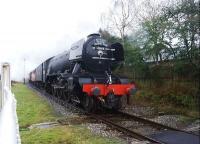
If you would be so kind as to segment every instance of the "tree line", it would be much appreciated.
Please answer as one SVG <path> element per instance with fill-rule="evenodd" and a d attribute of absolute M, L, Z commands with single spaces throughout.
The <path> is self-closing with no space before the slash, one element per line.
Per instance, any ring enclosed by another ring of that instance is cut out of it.
<path fill-rule="evenodd" d="M 124 67 L 130 69 L 133 74 L 142 77 L 149 77 L 156 74 L 159 78 L 158 72 L 162 75 L 163 64 L 166 66 L 166 70 L 171 69 L 171 75 L 178 77 L 186 77 L 192 79 L 196 79 L 200 77 L 200 46 L 199 23 L 200 19 L 199 10 L 199 1 L 195 0 L 173 0 L 169 1 L 165 0 L 160 1 L 148 0 L 141 1 L 139 2 L 135 0 L 114 0 L 111 7 L 107 13 L 102 14 L 102 28 L 99 30 L 102 35 L 111 42 L 121 41 L 125 49 L 125 60 Z"/>

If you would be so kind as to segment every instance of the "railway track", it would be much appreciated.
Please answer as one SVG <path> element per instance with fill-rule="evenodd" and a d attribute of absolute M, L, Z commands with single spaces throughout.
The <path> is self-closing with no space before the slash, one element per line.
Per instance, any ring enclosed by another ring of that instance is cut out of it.
<path fill-rule="evenodd" d="M 102 122 L 121 132 L 123 132 L 125 135 L 130 136 L 139 140 L 143 141 L 147 141 L 151 143 L 166 144 L 198 144 L 200 143 L 199 136 L 195 134 L 194 134 L 174 128 L 158 123 L 130 114 L 122 112 L 123 111 L 116 111 L 113 113 L 109 113 L 111 112 L 99 114 L 89 113 L 78 107 L 74 105 L 66 103 L 63 101 L 54 97 L 51 95 L 35 87 L 31 86 L 33 88 L 40 92 L 41 94 L 46 96 L 47 97 L 52 99 L 58 103 L 64 106 L 70 106 L 70 107 L 79 111 L 87 115 L 87 116 Z M 146 133 L 145 131 L 141 132 L 140 129 L 142 129 L 140 128 L 145 129 L 145 128 L 149 130 L 149 128 L 154 132 L 152 133 Z M 122 122 L 128 122 L 126 121 L 130 122 L 129 123 L 128 127 Z M 62 120 L 58 120 L 62 125 Z M 129 124 L 131 123 L 132 125 Z"/>
<path fill-rule="evenodd" d="M 96 117 L 109 125 L 114 127 L 120 131 L 121 131 L 131 136 L 140 140 L 144 140 L 148 141 L 152 143 L 167 144 L 199 144 L 199 135 L 194 134 L 186 131 L 181 130 L 171 127 L 142 118 L 131 114 L 125 113 L 121 111 L 117 111 L 112 115 L 95 115 L 95 117 Z M 140 133 L 140 127 L 141 127 L 148 130 L 149 126 L 153 132 L 153 133 L 150 134 L 145 132 Z M 126 121 L 133 124 L 127 126 L 122 122 Z M 139 131 L 138 129 L 139 126 Z"/>
<path fill-rule="evenodd" d="M 119 131 L 120 131 L 127 135 L 142 141 L 148 141 L 152 143 L 164 144 L 162 142 L 158 141 L 157 140 L 144 135 L 129 129 L 125 127 L 110 120 L 109 120 L 106 118 L 98 115 L 92 114 L 93 115 L 89 115 L 92 117 L 99 120 L 116 129 Z"/>

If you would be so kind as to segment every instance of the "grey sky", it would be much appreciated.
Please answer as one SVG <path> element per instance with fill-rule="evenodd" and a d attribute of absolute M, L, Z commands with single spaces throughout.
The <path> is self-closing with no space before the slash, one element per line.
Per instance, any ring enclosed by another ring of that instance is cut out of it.
<path fill-rule="evenodd" d="M 11 66 L 12 79 L 17 80 L 22 80 L 24 72 L 23 71 L 23 59 L 26 58 L 26 75 L 39 64 L 46 59 L 50 57 L 68 49 L 72 43 L 89 34 L 95 32 L 97 32 L 101 25 L 100 21 L 100 17 L 101 13 L 107 10 L 109 6 L 111 0 L 44 0 L 0 0 L 0 63 L 5 62 L 9 62 Z"/>

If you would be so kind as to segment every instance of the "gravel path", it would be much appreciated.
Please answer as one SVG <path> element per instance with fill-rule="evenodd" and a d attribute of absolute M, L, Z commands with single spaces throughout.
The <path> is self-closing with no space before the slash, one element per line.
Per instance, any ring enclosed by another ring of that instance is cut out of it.
<path fill-rule="evenodd" d="M 199 134 L 200 132 L 200 120 L 198 119 L 192 122 L 193 121 L 185 121 L 182 119 L 193 119 L 191 118 L 180 115 L 165 115 L 163 114 L 159 116 L 159 113 L 157 109 L 151 107 L 143 106 L 127 106 L 123 111 L 128 113 L 143 117 L 147 118 L 148 119 L 156 122 L 165 125 L 179 129 L 185 130 L 190 132 L 194 132 L 195 134 Z"/>

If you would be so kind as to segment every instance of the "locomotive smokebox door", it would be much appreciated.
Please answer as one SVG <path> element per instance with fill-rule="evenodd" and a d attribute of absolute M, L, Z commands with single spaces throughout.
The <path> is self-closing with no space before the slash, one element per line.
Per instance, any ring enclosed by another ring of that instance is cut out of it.
<path fill-rule="evenodd" d="M 116 50 L 113 51 L 113 55 L 116 61 L 124 61 L 124 53 L 123 46 L 119 43 L 115 43 L 111 45 L 111 48 Z"/>

